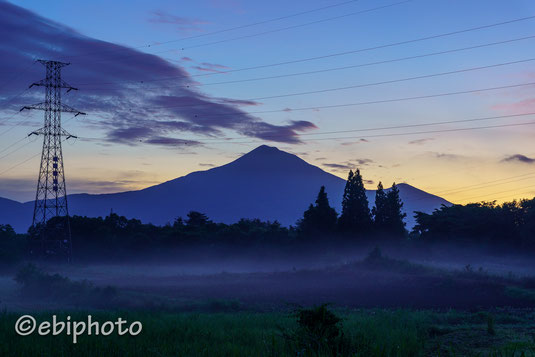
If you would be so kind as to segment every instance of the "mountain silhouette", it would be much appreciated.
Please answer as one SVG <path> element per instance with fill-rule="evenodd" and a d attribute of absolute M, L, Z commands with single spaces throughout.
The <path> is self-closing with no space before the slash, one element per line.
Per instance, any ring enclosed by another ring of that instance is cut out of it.
<path fill-rule="evenodd" d="M 207 214 L 213 221 L 229 223 L 235 222 L 242 218 L 259 218 L 263 220 L 279 221 L 283 225 L 294 225 L 307 208 L 315 199 L 320 187 L 325 186 L 331 204 L 340 213 L 341 203 L 345 180 L 326 172 L 294 155 L 266 145 L 262 145 L 228 164 L 204 171 L 195 172 L 142 190 L 108 194 L 73 194 L 68 197 L 70 215 L 96 216 L 107 216 L 111 212 L 159 225 L 171 223 L 179 216 L 184 217 L 189 211 L 194 210 Z M 399 184 L 400 196 L 404 203 L 405 210 L 408 214 L 407 221 L 408 228 L 413 226 L 413 211 L 431 212 L 443 204 L 450 205 L 447 201 L 406 184 Z M 25 203 L 0 199 L 0 224 L 10 223 L 18 232 L 26 231 L 31 223 L 33 206 L 33 201 Z M 373 205 L 375 191 L 367 191 L 369 202 Z"/>

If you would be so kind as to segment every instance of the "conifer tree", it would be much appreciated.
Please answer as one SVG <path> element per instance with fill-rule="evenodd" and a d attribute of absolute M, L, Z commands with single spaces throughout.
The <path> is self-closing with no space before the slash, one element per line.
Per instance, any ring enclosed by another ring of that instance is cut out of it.
<path fill-rule="evenodd" d="M 387 214 L 385 226 L 390 233 L 397 235 L 402 235 L 406 233 L 404 219 L 407 214 L 402 212 L 403 203 L 399 196 L 399 190 L 394 182 L 392 187 L 386 196 L 387 210 L 386 209 Z"/>
<path fill-rule="evenodd" d="M 360 172 L 361 171 L 357 169 L 355 173 L 350 170 L 344 191 L 342 206 L 342 212 L 339 221 L 339 227 L 342 232 L 353 234 L 361 234 L 369 231 L 372 225 L 372 221 L 365 190 Z"/>
<path fill-rule="evenodd" d="M 334 208 L 332 208 L 329 204 L 328 198 L 324 186 L 321 187 L 314 205 L 310 204 L 309 208 L 304 213 L 303 219 L 299 221 L 298 225 L 301 231 L 308 234 L 327 233 L 332 233 L 335 228 L 337 220 L 337 214 Z"/>
<path fill-rule="evenodd" d="M 376 192 L 375 199 L 375 205 L 372 210 L 372 214 L 374 218 L 374 227 L 379 231 L 384 231 L 387 218 L 387 210 L 388 204 L 387 199 L 387 195 L 384 190 L 382 183 L 383 182 L 379 182 Z"/>

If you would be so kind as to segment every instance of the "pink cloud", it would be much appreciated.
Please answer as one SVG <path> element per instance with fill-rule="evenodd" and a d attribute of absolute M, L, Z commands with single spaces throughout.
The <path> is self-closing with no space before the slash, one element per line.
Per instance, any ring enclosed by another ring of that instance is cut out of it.
<path fill-rule="evenodd" d="M 530 112 L 535 110 L 535 98 L 530 98 L 519 101 L 511 103 L 498 104 L 491 107 L 493 110 L 502 111 L 509 113 L 513 113 Z"/>

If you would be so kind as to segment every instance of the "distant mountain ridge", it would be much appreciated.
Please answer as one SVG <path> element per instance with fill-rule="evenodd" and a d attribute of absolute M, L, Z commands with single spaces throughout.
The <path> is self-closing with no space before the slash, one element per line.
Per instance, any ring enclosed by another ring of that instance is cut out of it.
<path fill-rule="evenodd" d="M 68 197 L 70 214 L 95 217 L 108 215 L 111 210 L 118 214 L 159 225 L 171 223 L 179 216 L 185 217 L 188 212 L 192 210 L 203 212 L 216 222 L 232 223 L 242 218 L 259 218 L 263 220 L 279 221 L 282 225 L 292 225 L 301 217 L 304 211 L 315 199 L 320 187 L 325 186 L 331 205 L 340 211 L 345 180 L 326 172 L 294 155 L 266 145 L 263 145 L 227 164 L 204 171 L 199 171 L 153 186 L 141 190 L 109 194 L 73 194 Z M 431 212 L 443 204 L 450 205 L 448 201 L 425 192 L 407 184 L 399 184 L 400 195 L 407 213 L 407 224 L 410 228 L 414 223 L 412 211 Z M 10 224 L 19 232 L 25 232 L 31 223 L 34 201 L 23 203 L 0 198 L 0 224 Z M 375 191 L 366 191 L 370 206 L 373 206 Z"/>

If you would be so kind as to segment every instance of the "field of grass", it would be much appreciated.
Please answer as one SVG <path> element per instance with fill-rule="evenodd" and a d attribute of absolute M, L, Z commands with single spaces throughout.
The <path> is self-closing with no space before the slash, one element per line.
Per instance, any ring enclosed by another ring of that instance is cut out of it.
<path fill-rule="evenodd" d="M 0 356 L 261 356 L 331 356 L 331 352 L 315 349 L 295 339 L 298 324 L 295 315 L 283 312 L 181 313 L 146 311 L 108 312 L 93 310 L 90 314 L 98 321 L 115 320 L 120 317 L 129 321 L 141 320 L 144 330 L 137 336 L 118 336 L 114 333 L 109 336 L 80 336 L 77 344 L 72 344 L 72 336 L 38 336 L 34 334 L 24 337 L 14 334 L 14 323 L 21 314 L 8 312 L 0 313 Z M 342 319 L 339 324 L 347 345 L 340 355 L 367 356 L 535 356 L 535 310 L 504 310 L 472 312 L 444 311 L 378 310 L 369 309 L 365 310 L 333 310 Z M 63 321 L 70 314 L 71 320 L 86 321 L 89 312 L 74 311 L 58 314 Z M 38 322 L 51 319 L 52 313 L 41 312 L 34 315 Z"/>
<path fill-rule="evenodd" d="M 147 276 L 137 273 L 107 271 L 96 284 L 87 280 L 75 280 L 30 264 L 13 271 L 11 277 L 0 280 L 0 305 L 6 309 L 0 313 L 0 356 L 277 356 L 325 357 L 336 356 L 384 357 L 427 356 L 535 357 L 535 278 L 493 275 L 468 265 L 462 271 L 446 271 L 383 256 L 375 250 L 364 260 L 321 269 L 297 270 L 278 272 L 199 275 L 158 274 Z M 118 336 L 116 332 L 108 336 L 82 334 L 75 345 L 71 334 L 40 336 L 35 332 L 28 337 L 15 334 L 15 323 L 20 316 L 29 313 L 39 322 L 51 321 L 54 314 L 59 321 L 86 321 L 89 314 L 99 322 L 123 320 L 141 322 L 144 330 L 137 336 Z M 319 305 L 330 301 L 333 305 Z"/>

